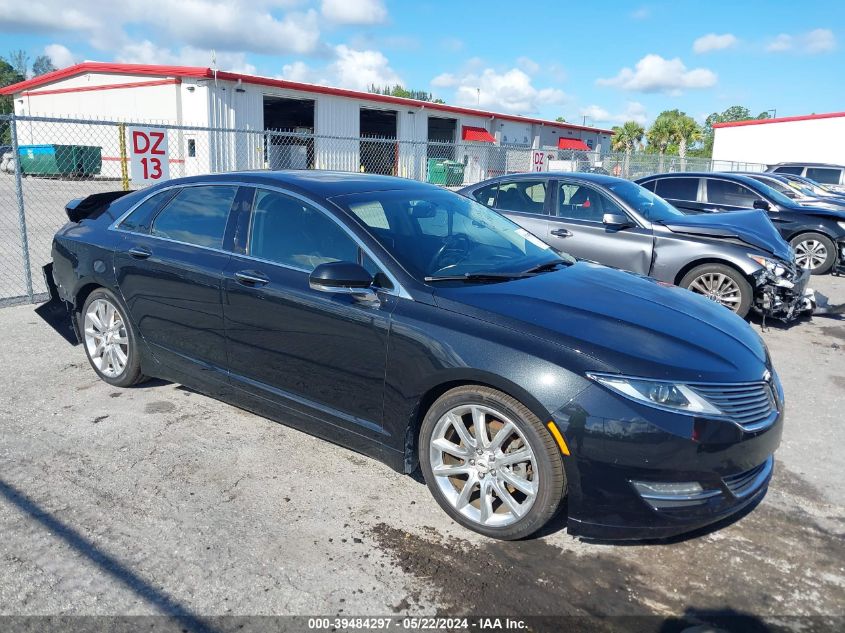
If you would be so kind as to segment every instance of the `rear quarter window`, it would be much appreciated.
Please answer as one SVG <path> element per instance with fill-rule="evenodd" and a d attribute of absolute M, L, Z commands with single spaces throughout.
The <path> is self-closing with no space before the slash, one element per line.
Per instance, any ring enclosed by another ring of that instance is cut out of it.
<path fill-rule="evenodd" d="M 148 198 L 139 205 L 119 224 L 118 228 L 122 230 L 138 233 L 148 233 L 152 219 L 159 208 L 176 193 L 173 189 L 163 191 L 159 192 Z"/>
<path fill-rule="evenodd" d="M 806 177 L 823 184 L 841 184 L 842 169 L 829 168 L 808 167 L 806 171 Z"/>

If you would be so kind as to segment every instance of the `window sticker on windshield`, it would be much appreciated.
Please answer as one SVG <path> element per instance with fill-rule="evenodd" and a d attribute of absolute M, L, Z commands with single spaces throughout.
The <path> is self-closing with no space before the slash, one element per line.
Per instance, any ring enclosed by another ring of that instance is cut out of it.
<path fill-rule="evenodd" d="M 550 246 L 545 243 L 535 236 L 524 229 L 520 228 L 515 230 L 518 235 L 538 247 L 544 250 L 550 249 Z"/>

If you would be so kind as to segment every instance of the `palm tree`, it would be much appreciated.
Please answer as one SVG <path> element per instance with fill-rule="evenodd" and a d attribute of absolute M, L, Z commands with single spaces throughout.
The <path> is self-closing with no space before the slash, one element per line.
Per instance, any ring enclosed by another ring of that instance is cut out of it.
<path fill-rule="evenodd" d="M 648 144 L 658 148 L 659 160 L 658 172 L 664 172 L 664 159 L 667 148 L 676 138 L 676 129 L 675 122 L 669 117 L 660 115 L 654 122 L 647 133 Z"/>
<path fill-rule="evenodd" d="M 686 156 L 687 148 L 703 138 L 702 129 L 695 120 L 687 115 L 683 115 L 675 121 L 675 132 L 678 143 L 678 153 L 681 160 L 681 169 L 685 171 L 686 163 Z"/>
<path fill-rule="evenodd" d="M 640 124 L 634 121 L 627 121 L 621 126 L 616 126 L 613 128 L 612 149 L 625 152 L 624 172 L 626 177 L 630 174 L 630 158 L 632 153 L 641 143 L 645 135 L 645 130 Z"/>

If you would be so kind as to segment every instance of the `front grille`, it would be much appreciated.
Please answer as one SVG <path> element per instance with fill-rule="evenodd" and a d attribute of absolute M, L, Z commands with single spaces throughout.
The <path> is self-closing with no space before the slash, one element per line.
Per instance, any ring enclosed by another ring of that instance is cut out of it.
<path fill-rule="evenodd" d="M 758 466 L 747 471 L 731 476 L 723 477 L 724 482 L 734 496 L 740 498 L 748 495 L 756 490 L 769 475 L 772 469 L 773 460 L 770 456 L 767 460 Z"/>
<path fill-rule="evenodd" d="M 690 384 L 689 387 L 745 429 L 750 430 L 758 430 L 767 424 L 768 419 L 776 407 L 774 395 L 770 383 L 766 382 L 756 382 L 754 383 L 726 384 Z"/>

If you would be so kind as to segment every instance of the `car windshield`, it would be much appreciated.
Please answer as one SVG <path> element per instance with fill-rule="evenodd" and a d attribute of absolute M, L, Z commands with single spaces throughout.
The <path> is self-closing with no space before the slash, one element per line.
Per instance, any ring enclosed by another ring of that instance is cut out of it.
<path fill-rule="evenodd" d="M 753 184 L 753 189 L 763 197 L 765 197 L 779 205 L 783 205 L 787 207 L 793 206 L 795 202 L 775 189 L 759 181 L 752 178 L 748 178 L 748 182 Z"/>
<path fill-rule="evenodd" d="M 496 212 L 472 200 L 451 192 L 426 190 L 414 191 L 379 191 L 339 196 L 331 200 L 352 213 L 410 274 L 422 280 L 440 277 L 480 276 L 487 274 L 506 279 L 508 275 L 520 276 L 536 269 L 553 268 L 555 263 L 572 263 L 573 259 L 556 251 L 532 234 Z"/>
<path fill-rule="evenodd" d="M 651 222 L 660 222 L 669 221 L 686 215 L 663 199 L 637 184 L 629 181 L 617 181 L 606 186 L 609 189 L 641 215 Z"/>

